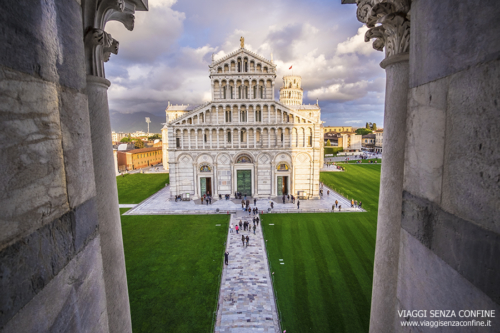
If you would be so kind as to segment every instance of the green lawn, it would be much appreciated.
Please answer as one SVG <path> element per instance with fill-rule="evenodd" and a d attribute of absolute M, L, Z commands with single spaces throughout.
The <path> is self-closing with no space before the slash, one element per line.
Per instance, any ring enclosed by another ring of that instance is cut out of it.
<path fill-rule="evenodd" d="M 271 270 L 275 272 L 274 281 L 282 323 L 282 328 L 288 332 L 368 332 L 369 323 L 378 200 L 380 165 L 346 165 L 347 173 L 321 173 L 321 180 L 327 186 L 338 189 L 345 194 L 363 202 L 363 207 L 369 211 L 364 213 L 286 214 L 272 214 L 263 216 L 263 224 Z M 280 258 L 284 264 L 280 264 Z"/>
<path fill-rule="evenodd" d="M 118 196 L 120 204 L 134 204 L 139 203 L 166 186 L 164 185 L 169 182 L 169 174 L 165 173 L 157 174 L 139 174 L 127 174 L 123 176 L 118 176 L 117 178 Z"/>
<path fill-rule="evenodd" d="M 121 216 L 133 332 L 211 332 L 213 313 L 216 310 L 224 252 L 229 220 L 228 215 L 166 216 L 125 216 Z"/>

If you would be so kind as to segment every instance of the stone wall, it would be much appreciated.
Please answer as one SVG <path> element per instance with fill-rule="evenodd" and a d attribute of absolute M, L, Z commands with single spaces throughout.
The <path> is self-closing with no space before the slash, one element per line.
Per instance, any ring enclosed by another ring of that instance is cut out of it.
<path fill-rule="evenodd" d="M 82 22 L 82 8 L 77 0 L 53 0 L 44 2 L 14 1 L 4 3 L 0 15 L 0 94 L 0 110 L 2 139 L 0 173 L 2 188 L 0 198 L 0 331 L 5 332 L 76 331 L 108 332 L 108 321 L 102 269 L 101 247 L 95 199 L 96 194 L 86 84 Z"/>
<path fill-rule="evenodd" d="M 400 308 L 409 309 L 425 308 L 458 310 L 467 307 L 500 310 L 500 221 L 497 216 L 500 209 L 500 192 L 498 168 L 500 164 L 500 147 L 497 140 L 500 129 L 500 28 L 495 23 L 500 11 L 497 1 L 451 1 L 416 0 L 412 2 L 409 90 L 403 190 L 403 206 L 397 295 Z"/>

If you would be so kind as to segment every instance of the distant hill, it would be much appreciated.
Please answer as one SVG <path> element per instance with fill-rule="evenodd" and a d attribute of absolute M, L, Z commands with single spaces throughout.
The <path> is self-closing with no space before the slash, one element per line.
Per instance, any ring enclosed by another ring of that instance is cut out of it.
<path fill-rule="evenodd" d="M 139 112 L 127 114 L 120 113 L 115 111 L 111 111 L 110 114 L 111 127 L 112 131 L 128 133 L 138 131 L 142 131 L 147 132 L 147 124 L 145 121 L 145 117 L 149 117 L 151 121 L 149 128 L 149 133 L 161 133 L 162 123 L 166 123 L 166 116 L 161 117 L 147 112 Z"/>

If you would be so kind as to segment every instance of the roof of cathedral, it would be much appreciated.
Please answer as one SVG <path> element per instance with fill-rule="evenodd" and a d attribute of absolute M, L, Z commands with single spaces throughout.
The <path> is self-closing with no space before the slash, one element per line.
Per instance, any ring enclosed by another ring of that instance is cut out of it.
<path fill-rule="evenodd" d="M 241 48 L 237 50 L 232 52 L 218 60 L 208 66 L 212 68 L 237 55 L 240 53 L 245 53 L 254 57 L 266 63 L 271 66 L 276 67 L 276 65 L 271 62 L 271 61 L 255 53 L 244 48 Z"/>
<path fill-rule="evenodd" d="M 287 107 L 295 109 L 304 110 L 302 109 L 311 110 L 315 110 L 320 109 L 319 106 L 314 104 L 315 105 L 287 105 Z"/>
<path fill-rule="evenodd" d="M 169 105 L 166 110 L 167 111 L 191 111 L 198 107 L 200 105 L 191 105 L 187 104 L 189 105 Z"/>

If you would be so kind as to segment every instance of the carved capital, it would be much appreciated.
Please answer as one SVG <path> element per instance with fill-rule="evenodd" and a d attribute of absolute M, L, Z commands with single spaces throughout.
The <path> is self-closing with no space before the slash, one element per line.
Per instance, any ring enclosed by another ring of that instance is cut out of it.
<path fill-rule="evenodd" d="M 147 0 L 82 0 L 82 6 L 84 13 L 85 46 L 87 74 L 101 77 L 105 77 L 104 70 L 104 63 L 109 60 L 111 53 L 118 54 L 119 42 L 111 37 L 109 34 L 104 31 L 106 23 L 112 20 L 121 22 L 129 31 L 133 30 L 135 21 L 134 10 L 147 10 Z"/>
<path fill-rule="evenodd" d="M 408 52 L 409 50 L 410 28 L 410 14 L 409 16 L 411 0 L 356 0 L 358 5 L 357 14 L 358 20 L 366 24 L 369 29 L 365 35 L 365 42 L 375 39 L 373 45 L 374 49 L 381 51 L 385 48 L 386 57 Z"/>

